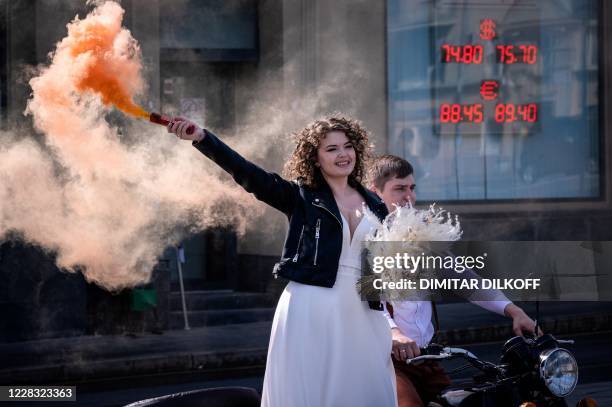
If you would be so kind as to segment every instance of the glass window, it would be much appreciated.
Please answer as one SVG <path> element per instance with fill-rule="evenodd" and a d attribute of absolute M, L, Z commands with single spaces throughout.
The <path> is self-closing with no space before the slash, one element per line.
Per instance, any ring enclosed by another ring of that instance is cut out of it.
<path fill-rule="evenodd" d="M 257 26 L 257 3 L 253 0 L 208 0 L 204 1 L 186 0 L 179 2 L 171 0 L 163 0 L 160 6 L 160 45 L 163 51 L 162 58 L 168 53 L 174 55 L 169 59 L 210 60 L 244 60 L 256 58 L 258 45 Z"/>
<path fill-rule="evenodd" d="M 511 2 L 500 0 L 388 0 L 388 56 L 389 152 L 406 158 L 414 165 L 420 200 L 476 200 L 574 198 L 597 198 L 601 195 L 599 116 L 599 0 L 528 0 Z"/>

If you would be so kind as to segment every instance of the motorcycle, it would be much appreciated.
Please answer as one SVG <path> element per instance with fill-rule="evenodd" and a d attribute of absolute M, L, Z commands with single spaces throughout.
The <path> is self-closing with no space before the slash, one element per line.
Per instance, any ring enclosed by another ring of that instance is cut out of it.
<path fill-rule="evenodd" d="M 408 364 L 415 364 L 427 360 L 441 361 L 461 358 L 469 363 L 459 369 L 471 366 L 479 371 L 468 384 L 448 388 L 439 395 L 437 403 L 430 403 L 430 406 L 459 407 L 500 407 L 504 406 L 519 407 L 567 407 L 565 399 L 575 389 L 578 379 L 578 365 L 572 353 L 560 345 L 571 345 L 575 341 L 556 339 L 553 335 L 547 334 L 536 338 L 513 337 L 503 345 L 500 363 L 496 364 L 482 360 L 468 350 L 432 344 L 422 350 L 421 356 L 406 360 Z M 576 406 L 593 407 L 598 404 L 592 399 L 587 398 L 580 401 Z"/>

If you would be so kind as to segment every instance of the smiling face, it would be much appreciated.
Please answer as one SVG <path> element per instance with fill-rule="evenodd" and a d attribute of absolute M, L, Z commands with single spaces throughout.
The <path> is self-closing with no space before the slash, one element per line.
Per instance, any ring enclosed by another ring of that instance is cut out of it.
<path fill-rule="evenodd" d="M 322 182 L 330 181 L 329 177 L 348 176 L 348 184 L 355 188 L 361 183 L 365 173 L 365 163 L 369 160 L 371 148 L 368 139 L 368 133 L 359 122 L 351 118 L 336 113 L 329 116 L 316 120 L 294 135 L 296 146 L 291 156 L 284 166 L 283 174 L 286 178 L 297 181 L 306 186 L 313 188 L 319 187 Z M 338 158 L 343 162 L 335 165 Z"/>
<path fill-rule="evenodd" d="M 324 177 L 329 178 L 338 178 L 347 177 L 352 173 L 355 166 L 355 149 L 344 132 L 335 130 L 329 132 L 322 138 L 317 151 L 317 163 Z"/>
<path fill-rule="evenodd" d="M 353 145 L 349 140 L 343 131 L 330 131 L 321 139 L 320 144 L 317 150 L 317 162 L 323 176 L 327 178 L 338 178 L 347 177 L 354 171 L 356 160 L 356 154 Z"/>

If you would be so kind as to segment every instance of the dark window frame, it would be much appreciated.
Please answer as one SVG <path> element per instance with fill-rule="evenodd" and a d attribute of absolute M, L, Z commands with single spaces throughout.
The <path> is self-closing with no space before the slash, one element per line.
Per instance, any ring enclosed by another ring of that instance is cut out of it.
<path fill-rule="evenodd" d="M 464 213 L 515 212 L 531 212 L 569 210 L 612 210 L 612 116 L 604 114 L 612 104 L 612 51 L 608 49 L 612 46 L 612 4 L 604 0 L 598 0 L 598 59 L 599 145 L 599 181 L 600 193 L 598 197 L 586 198 L 582 197 L 570 198 L 536 198 L 452 200 L 419 200 L 420 205 L 435 203 L 447 206 L 452 206 L 455 211 Z M 386 133 L 388 138 L 391 133 L 389 79 L 389 46 L 388 13 L 390 0 L 386 0 L 385 5 L 385 34 L 384 38 L 385 60 L 385 81 Z M 386 152 L 392 154 L 392 150 Z"/>
<path fill-rule="evenodd" d="M 258 61 L 260 50 L 259 3 L 258 1 L 254 1 L 253 4 L 255 8 L 255 26 L 254 30 L 255 44 L 254 48 L 184 48 L 164 47 L 160 46 L 160 62 L 249 62 Z M 162 25 L 161 21 L 162 15 L 160 15 L 158 38 L 162 39 Z"/>

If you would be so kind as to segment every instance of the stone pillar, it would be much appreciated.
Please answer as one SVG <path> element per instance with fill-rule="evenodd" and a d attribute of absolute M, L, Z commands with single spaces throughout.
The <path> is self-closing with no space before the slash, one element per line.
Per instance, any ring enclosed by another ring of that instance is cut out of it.
<path fill-rule="evenodd" d="M 145 93 L 148 96 L 146 100 L 141 101 L 147 111 L 158 111 L 160 107 L 160 42 L 159 29 L 160 11 L 159 0 L 131 0 L 131 8 L 130 21 L 132 36 L 139 42 L 143 58 L 144 70 L 144 80 L 148 87 Z"/>

